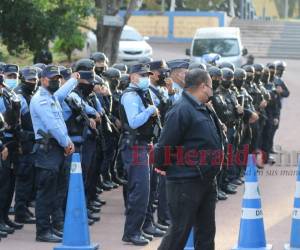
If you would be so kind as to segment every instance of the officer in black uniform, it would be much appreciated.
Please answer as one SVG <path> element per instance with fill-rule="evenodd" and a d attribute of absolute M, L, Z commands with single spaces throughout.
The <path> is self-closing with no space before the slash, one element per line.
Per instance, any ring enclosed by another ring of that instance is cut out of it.
<path fill-rule="evenodd" d="M 269 162 L 270 164 L 274 164 L 275 162 L 274 158 L 270 155 L 272 148 L 272 138 L 273 140 L 272 134 L 276 126 L 278 125 L 279 121 L 279 108 L 275 100 L 279 97 L 278 96 L 274 82 L 270 80 L 270 68 L 275 71 L 275 64 L 267 64 L 267 65 L 263 70 L 261 78 L 261 82 L 265 85 L 264 86 L 269 93 L 270 95 L 270 99 L 266 108 L 266 117 L 267 115 L 266 123 L 263 129 L 262 136 L 263 137 L 262 144 L 262 149 L 266 155 L 265 163 Z"/>
<path fill-rule="evenodd" d="M 112 69 L 113 68 L 120 70 L 121 74 L 127 74 L 128 70 L 128 68 L 126 64 L 120 63 L 114 63 L 116 64 L 112 65 Z"/>
<path fill-rule="evenodd" d="M 105 72 L 107 70 L 109 61 L 106 55 L 102 52 L 94 52 L 90 57 L 91 60 L 94 61 L 95 65 L 95 73 L 100 76 L 102 76 L 103 72 Z"/>
<path fill-rule="evenodd" d="M 30 201 L 32 197 L 32 193 L 35 193 L 34 185 L 35 181 L 35 169 L 34 165 L 35 159 L 34 155 L 33 148 L 35 141 L 34 132 L 31 119 L 29 107 L 31 99 L 36 90 L 38 77 L 36 67 L 25 67 L 21 72 L 21 86 L 18 92 L 21 103 L 21 129 L 19 134 L 21 150 L 20 150 L 18 163 L 15 168 L 16 176 L 16 183 L 15 206 L 15 221 L 19 223 L 32 224 L 36 223 L 32 213 L 29 210 L 27 206 Z"/>
<path fill-rule="evenodd" d="M 228 142 L 227 153 L 234 153 L 237 149 L 234 141 L 237 130 L 236 131 L 237 127 L 236 127 L 238 119 L 241 119 L 243 112 L 243 107 L 239 104 L 235 94 L 231 89 L 233 82 L 234 77 L 234 73 L 231 69 L 227 68 L 222 68 L 222 79 L 220 87 L 217 90 L 213 98 L 213 105 L 221 121 L 226 125 L 227 129 L 227 136 Z M 227 161 L 227 171 L 225 167 L 224 170 L 225 172 L 222 179 L 222 185 L 221 189 L 226 193 L 231 194 L 235 194 L 236 192 L 235 187 L 229 183 L 237 185 L 241 185 L 241 181 L 237 178 L 239 178 L 238 168 L 234 162 Z"/>
<path fill-rule="evenodd" d="M 212 150 L 218 154 L 222 154 L 223 147 L 222 143 L 221 126 L 216 115 L 205 105 L 213 94 L 212 87 L 212 83 L 208 73 L 199 69 L 194 69 L 186 73 L 185 81 L 186 87 L 182 94 L 181 100 L 176 103 L 167 114 L 165 124 L 158 142 L 155 148 L 155 164 L 166 171 L 168 200 L 171 217 L 171 225 L 167 233 L 163 239 L 158 249 L 163 250 L 175 250 L 184 249 L 186 243 L 192 227 L 194 229 L 195 245 L 196 249 L 214 250 L 215 224 L 216 186 L 215 178 L 220 169 L 222 162 L 222 157 L 221 155 L 218 162 L 211 161 L 214 156 L 205 153 L 205 160 L 200 160 L 200 155 L 195 153 L 206 152 Z M 181 148 L 186 157 L 188 153 L 194 152 L 193 157 L 183 162 L 175 158 L 166 159 L 166 148 L 170 148 L 170 153 L 176 155 L 176 149 Z"/>
<path fill-rule="evenodd" d="M 119 178 L 117 169 L 118 145 L 120 134 L 121 124 L 119 116 L 119 103 L 122 92 L 119 89 L 121 74 L 120 70 L 110 67 L 102 74 L 104 79 L 106 80 L 109 86 L 111 92 L 110 96 L 103 97 L 109 105 L 104 105 L 104 111 L 106 116 L 111 124 L 112 133 L 104 133 L 105 137 L 107 150 L 104 155 L 103 164 L 102 175 L 104 181 L 115 188 L 124 183 L 124 180 Z M 122 167 L 121 159 L 119 157 L 119 168 Z"/>

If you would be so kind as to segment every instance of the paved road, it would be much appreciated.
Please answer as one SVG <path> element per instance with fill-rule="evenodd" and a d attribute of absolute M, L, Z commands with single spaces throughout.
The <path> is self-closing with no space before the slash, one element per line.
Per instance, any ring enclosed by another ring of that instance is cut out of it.
<path fill-rule="evenodd" d="M 292 172 L 297 168 L 288 165 L 289 155 L 296 155 L 292 152 L 300 149 L 300 137 L 298 132 L 300 125 L 300 104 L 298 95 L 300 94 L 300 87 L 298 74 L 300 69 L 300 61 L 287 60 L 288 68 L 285 78 L 291 91 L 291 96 L 284 104 L 279 132 L 276 137 L 276 144 L 281 146 L 284 153 L 281 158 L 285 163 L 271 167 L 267 167 L 261 174 L 260 181 L 260 189 L 262 197 L 266 234 L 268 242 L 272 243 L 275 249 L 283 249 L 283 244 L 289 240 L 292 207 L 295 184 L 295 177 Z M 157 249 L 160 242 L 159 238 L 155 240 L 148 246 L 144 247 L 136 247 L 123 244 L 121 239 L 124 222 L 124 213 L 121 189 L 108 192 L 102 196 L 109 202 L 103 209 L 101 222 L 91 227 L 91 239 L 96 242 L 99 242 L 102 250 L 144 250 Z M 241 186 L 237 195 L 231 196 L 229 200 L 217 203 L 217 212 L 216 221 L 217 225 L 216 246 L 216 250 L 221 250 L 230 249 L 237 242 L 243 189 Z M 6 239 L 0 242 L 0 250 L 49 250 L 53 249 L 54 244 L 46 244 L 36 243 L 34 240 L 35 231 L 33 226 L 26 225 L 24 230 L 18 232 Z M 162 56 L 167 59 L 184 58 L 184 51 L 187 45 L 183 44 L 153 44 L 155 53 L 154 57 L 158 58 Z M 265 63 L 270 60 L 263 59 L 258 61 Z"/>

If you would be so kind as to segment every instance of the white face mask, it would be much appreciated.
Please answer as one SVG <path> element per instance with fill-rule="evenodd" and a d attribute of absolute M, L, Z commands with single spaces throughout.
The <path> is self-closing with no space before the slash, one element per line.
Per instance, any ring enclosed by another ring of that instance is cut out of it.
<path fill-rule="evenodd" d="M 14 89 L 17 85 L 18 84 L 18 80 L 16 79 L 5 79 L 5 83 L 10 89 Z"/>

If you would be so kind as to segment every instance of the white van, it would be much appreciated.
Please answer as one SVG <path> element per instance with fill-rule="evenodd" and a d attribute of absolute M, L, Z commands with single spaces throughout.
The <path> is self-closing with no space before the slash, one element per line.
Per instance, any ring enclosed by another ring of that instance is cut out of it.
<path fill-rule="evenodd" d="M 187 55 L 191 56 L 191 61 L 196 62 L 203 62 L 202 56 L 206 54 L 213 53 L 220 54 L 221 58 L 218 63 L 225 61 L 232 63 L 238 67 L 243 64 L 243 56 L 247 55 L 247 49 L 242 46 L 241 42 L 240 33 L 240 29 L 235 27 L 215 27 L 213 28 L 201 28 L 197 30 L 192 41 L 191 48 L 186 50 Z"/>

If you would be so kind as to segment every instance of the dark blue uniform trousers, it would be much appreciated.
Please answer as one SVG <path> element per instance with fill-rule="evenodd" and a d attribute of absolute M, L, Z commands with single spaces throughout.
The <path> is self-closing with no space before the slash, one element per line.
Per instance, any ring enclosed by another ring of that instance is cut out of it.
<path fill-rule="evenodd" d="M 30 154 L 23 154 L 19 155 L 19 159 L 18 164 L 15 168 L 16 177 L 15 198 L 15 213 L 16 217 L 23 218 L 27 216 L 28 210 L 27 205 L 30 200 L 31 202 L 32 194 L 36 191 L 34 190 L 35 176 L 35 169 L 34 164 L 35 158 L 33 153 L 28 153 Z"/>
<path fill-rule="evenodd" d="M 142 231 L 141 232 L 146 216 L 147 208 L 149 200 L 150 186 L 150 176 L 149 161 L 148 148 L 147 143 L 143 143 L 139 145 L 133 147 L 126 143 L 126 139 L 120 149 L 128 181 L 127 189 L 126 220 L 125 219 L 124 236 L 130 237 L 136 235 L 141 235 Z"/>
<path fill-rule="evenodd" d="M 52 226 L 57 228 L 61 228 L 64 220 L 63 201 L 62 195 L 66 195 L 67 180 L 66 175 L 66 171 L 63 167 L 65 162 L 64 149 L 57 145 L 53 145 L 47 150 L 43 147 L 40 144 L 36 152 L 36 159 L 35 163 L 36 169 L 36 190 L 37 188 L 35 212 L 36 216 L 36 224 L 37 236 L 51 230 Z"/>

